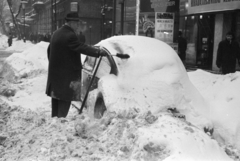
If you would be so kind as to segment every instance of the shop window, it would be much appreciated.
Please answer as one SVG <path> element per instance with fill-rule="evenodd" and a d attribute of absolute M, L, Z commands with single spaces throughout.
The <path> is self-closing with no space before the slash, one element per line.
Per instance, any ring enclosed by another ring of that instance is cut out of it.
<path fill-rule="evenodd" d="M 125 0 L 124 5 L 124 35 L 130 35 L 135 34 L 136 22 L 136 0 Z M 114 34 L 121 34 L 121 4 L 117 4 L 116 15 L 116 33 Z"/>

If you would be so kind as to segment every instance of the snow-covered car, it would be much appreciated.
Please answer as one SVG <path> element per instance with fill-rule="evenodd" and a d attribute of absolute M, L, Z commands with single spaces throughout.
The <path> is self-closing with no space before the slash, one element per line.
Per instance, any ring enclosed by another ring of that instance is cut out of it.
<path fill-rule="evenodd" d="M 101 118 L 105 110 L 112 112 L 112 111 L 123 114 L 147 112 L 148 111 L 155 114 L 166 111 L 169 109 L 176 109 L 184 115 L 188 121 L 193 122 L 197 125 L 201 124 L 204 122 L 207 124 L 199 126 L 204 126 L 209 123 L 206 118 L 208 118 L 207 114 L 208 106 L 207 104 L 199 93 L 189 80 L 186 70 L 175 51 L 167 44 L 159 40 L 141 36 L 125 35 L 127 36 L 115 36 L 104 40 L 95 45 L 97 46 L 106 48 L 110 53 L 107 57 L 103 57 L 96 75 L 94 82 L 91 87 L 86 104 L 90 116 L 94 118 Z M 82 96 L 83 98 L 85 95 L 94 71 L 98 63 L 98 59 L 87 56 L 83 66 L 82 79 L 83 77 Z M 127 54 L 131 57 L 128 59 L 122 59 L 111 55 L 115 55 L 118 53 L 122 53 Z"/>

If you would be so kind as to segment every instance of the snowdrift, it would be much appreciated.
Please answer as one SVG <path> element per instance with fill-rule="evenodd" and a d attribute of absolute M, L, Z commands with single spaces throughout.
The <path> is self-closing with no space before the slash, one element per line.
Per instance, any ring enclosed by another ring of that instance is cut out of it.
<path fill-rule="evenodd" d="M 21 53 L 15 53 L 8 57 L 3 63 L 2 69 L 0 69 L 0 76 L 5 78 L 7 80 L 13 82 L 18 80 L 22 78 L 31 77 L 33 77 L 41 73 L 46 73 L 47 71 L 48 62 L 47 55 L 47 47 L 49 43 L 43 42 L 41 42 L 29 48 Z"/>
<path fill-rule="evenodd" d="M 8 37 L 5 35 L 0 34 L 0 49 L 4 49 L 8 47 Z"/>
<path fill-rule="evenodd" d="M 240 119 L 239 115 L 240 111 L 240 93 L 239 95 L 240 87 L 240 72 L 224 75 L 217 75 L 206 72 L 201 70 L 198 70 L 194 72 L 189 72 L 189 76 L 191 81 L 193 82 L 205 99 L 209 102 L 210 106 L 210 118 L 214 125 L 214 137 L 219 143 L 224 144 L 230 144 L 236 146 L 240 151 Z"/>
<path fill-rule="evenodd" d="M 17 40 L 17 38 L 14 38 L 13 41 L 12 46 L 6 48 L 6 51 L 12 51 L 21 52 L 25 50 L 34 46 L 36 44 L 31 44 L 33 43 L 27 40 L 26 41 L 25 43 L 23 40 Z"/>
<path fill-rule="evenodd" d="M 47 70 L 47 43 L 42 42 L 18 54 L 14 54 L 5 61 L 4 70 L 0 72 L 5 78 L 11 80 L 25 78 L 25 81 L 14 85 L 18 86 L 19 91 L 10 99 L 0 99 L 0 114 L 4 114 L 3 121 L 0 120 L 0 126 L 3 130 L 0 134 L 2 133 L 6 136 L 6 140 L 0 144 L 0 158 L 7 161 L 17 160 L 32 161 L 39 160 L 43 161 L 48 160 L 62 160 L 66 161 L 85 160 L 94 160 L 111 161 L 115 160 L 128 161 L 152 161 L 163 160 L 167 161 L 172 160 L 180 161 L 205 160 L 215 160 L 224 161 L 233 160 L 226 153 L 224 147 L 219 147 L 218 142 L 203 132 L 200 127 L 210 124 L 207 119 L 209 115 L 209 105 L 191 83 L 185 70 L 176 54 L 170 47 L 162 43 L 159 48 L 154 39 L 147 38 L 143 41 L 140 37 L 135 38 L 122 36 L 123 37 L 114 37 L 100 42 L 100 45 L 109 49 L 113 54 L 117 52 L 124 52 L 131 55 L 131 59 L 127 60 L 123 60 L 115 59 L 121 73 L 117 76 L 110 75 L 102 77 L 99 83 L 99 88 L 96 92 L 102 92 L 108 109 L 108 111 L 101 120 L 91 120 L 86 110 L 80 117 L 74 108 L 70 108 L 70 113 L 67 118 L 51 118 L 50 109 L 50 98 L 43 96 L 46 84 Z M 176 107 L 181 113 L 186 114 L 187 121 L 175 117 L 165 109 L 170 107 Z M 147 56 L 153 52 L 153 57 Z M 7 103 L 7 107 L 3 108 Z"/>

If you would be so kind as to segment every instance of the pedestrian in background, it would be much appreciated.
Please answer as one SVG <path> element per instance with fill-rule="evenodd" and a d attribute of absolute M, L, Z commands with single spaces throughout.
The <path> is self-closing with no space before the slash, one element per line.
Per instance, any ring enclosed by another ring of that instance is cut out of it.
<path fill-rule="evenodd" d="M 83 36 L 83 33 L 80 31 L 78 36 L 79 40 L 81 43 L 85 43 L 86 39 L 84 34 Z"/>
<path fill-rule="evenodd" d="M 50 43 L 47 50 L 49 62 L 48 73 L 48 77 L 46 90 L 46 94 L 52 98 L 52 117 L 66 117 L 68 113 L 71 103 L 71 101 L 81 101 L 81 95 L 80 91 L 81 87 L 81 73 L 82 69 L 81 58 L 81 53 L 93 57 L 106 56 L 107 54 L 104 50 L 90 46 L 80 42 L 77 36 L 77 31 L 80 26 L 79 25 L 80 19 L 77 13 L 70 13 L 66 15 L 65 20 L 66 21 L 65 25 L 53 33 Z"/>
<path fill-rule="evenodd" d="M 178 54 L 184 65 L 185 65 L 186 55 L 187 43 L 186 39 L 182 36 L 182 32 L 180 30 L 178 33 Z"/>
<path fill-rule="evenodd" d="M 240 66 L 240 48 L 238 42 L 234 40 L 233 36 L 235 35 L 230 31 L 228 32 L 227 32 L 225 40 L 223 40 L 219 43 L 217 53 L 217 57 L 216 64 L 218 68 L 222 71 L 222 75 L 223 74 L 233 73 L 236 72 L 236 62 L 238 59 L 238 63 Z"/>
<path fill-rule="evenodd" d="M 12 44 L 12 40 L 13 38 L 11 33 L 9 33 L 8 40 L 8 42 L 9 48 Z"/>

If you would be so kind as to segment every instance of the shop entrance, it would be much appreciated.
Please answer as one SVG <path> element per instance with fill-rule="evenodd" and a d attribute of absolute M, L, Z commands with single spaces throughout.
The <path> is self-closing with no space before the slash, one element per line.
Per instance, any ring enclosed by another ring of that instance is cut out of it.
<path fill-rule="evenodd" d="M 199 19 L 198 20 L 198 31 L 196 51 L 196 65 L 200 68 L 207 69 L 211 69 L 212 67 L 213 52 L 214 36 L 214 27 L 215 17 L 212 13 L 212 15 L 200 15 Z"/>

